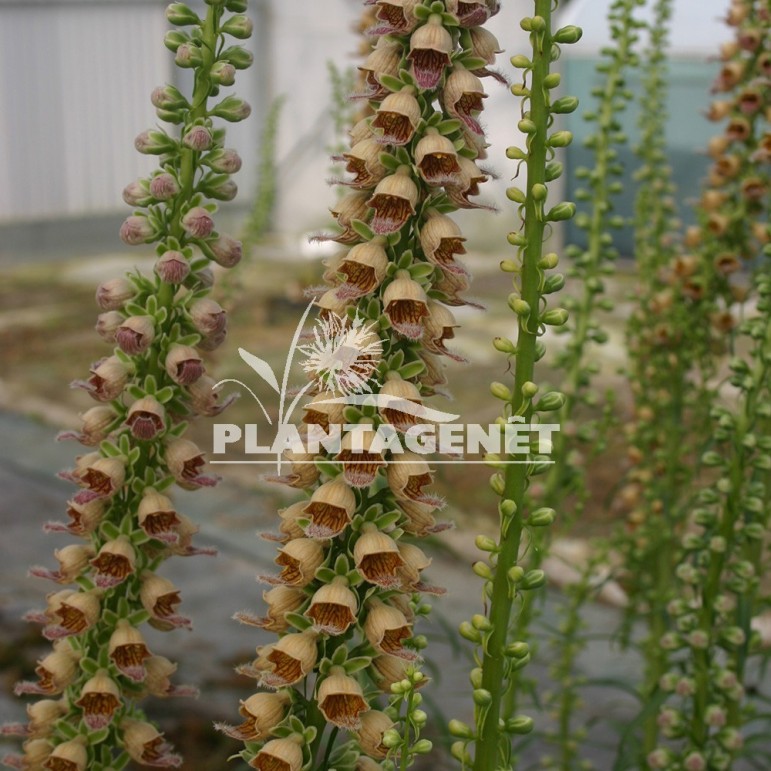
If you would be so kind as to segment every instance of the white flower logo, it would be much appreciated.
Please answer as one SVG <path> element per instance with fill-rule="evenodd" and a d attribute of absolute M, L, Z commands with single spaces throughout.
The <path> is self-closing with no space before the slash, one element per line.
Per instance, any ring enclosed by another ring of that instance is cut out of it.
<path fill-rule="evenodd" d="M 343 396 L 372 392 L 373 385 L 379 385 L 373 375 L 382 355 L 382 342 L 376 331 L 374 322 L 367 324 L 357 314 L 353 320 L 331 313 L 319 318 L 313 332 L 313 342 L 297 347 L 306 357 L 301 366 L 324 389 Z"/>

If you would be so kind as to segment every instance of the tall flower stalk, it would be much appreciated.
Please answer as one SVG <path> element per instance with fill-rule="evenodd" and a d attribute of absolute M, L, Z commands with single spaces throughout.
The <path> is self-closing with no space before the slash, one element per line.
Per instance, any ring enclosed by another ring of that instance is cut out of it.
<path fill-rule="evenodd" d="M 759 740 L 748 730 L 756 708 L 749 697 L 748 664 L 760 645 L 753 621 L 766 603 L 759 578 L 768 567 L 761 543 L 768 530 L 769 473 L 768 412 L 769 297 L 768 244 L 770 234 L 766 219 L 769 201 L 767 89 L 762 88 L 769 60 L 768 33 L 771 16 L 765 3 L 735 1 L 730 6 L 726 22 L 736 29 L 736 38 L 721 49 L 722 68 L 713 90 L 724 95 L 710 106 L 710 118 L 728 121 L 725 132 L 709 145 L 714 164 L 700 202 L 700 224 L 689 232 L 686 241 L 700 252 L 701 261 L 690 275 L 698 295 L 704 296 L 711 319 L 709 341 L 712 349 L 702 365 L 707 376 L 715 374 L 714 349 L 736 351 L 729 364 L 731 375 L 719 393 L 730 387 L 732 400 L 711 406 L 708 444 L 700 459 L 707 481 L 691 503 L 689 526 L 679 546 L 683 559 L 678 566 L 669 606 L 670 630 L 661 642 L 673 652 L 671 666 L 658 680 L 664 703 L 657 718 L 663 737 L 647 757 L 650 766 L 664 769 L 679 761 L 684 769 L 729 768 L 745 744 Z M 755 310 L 747 303 L 743 309 L 744 321 L 736 320 L 734 302 L 744 302 L 749 295 L 757 298 Z M 740 271 L 743 262 L 753 268 L 749 287 Z"/>
<path fill-rule="evenodd" d="M 320 332 L 306 347 L 315 362 L 313 398 L 304 405 L 303 434 L 342 425 L 340 449 L 288 454 L 279 480 L 303 495 L 280 514 L 276 576 L 265 576 L 265 614 L 237 613 L 238 620 L 274 632 L 279 639 L 257 649 L 257 657 L 239 670 L 256 681 L 258 689 L 239 706 L 243 721 L 239 726 L 219 725 L 222 732 L 245 743 L 241 757 L 255 769 L 405 769 L 432 744 L 420 736 L 428 716 L 422 711 L 420 656 L 427 641 L 413 630 L 429 609 L 421 595 L 437 591 L 420 576 L 431 562 L 416 543 L 445 527 L 435 520 L 443 501 L 430 490 L 434 473 L 421 455 L 397 454 L 376 439 L 374 431 L 386 429 L 396 440 L 427 416 L 425 400 L 446 384 L 441 358 L 462 359 L 448 345 L 458 326 L 449 307 L 464 305 L 470 274 L 457 257 L 465 252 L 463 232 L 447 214 L 459 208 L 480 208 L 473 199 L 489 175 L 477 165 L 487 147 L 479 118 L 486 95 L 480 77 L 488 74 L 498 48 L 496 39 L 482 26 L 497 8 L 486 2 L 378 0 L 372 6 L 374 21 L 368 32 L 376 41 L 360 68 L 364 90 L 358 97 L 368 100 L 373 112 L 350 129 L 350 148 L 340 155 L 349 177 L 341 182 L 350 190 L 332 208 L 340 232 L 331 237 L 344 249 L 327 263 L 327 284 L 316 299 Z M 353 390 L 363 397 L 353 404 L 340 399 Z"/>
<path fill-rule="evenodd" d="M 203 473 L 204 457 L 198 447 L 184 437 L 188 421 L 196 416 L 218 414 L 223 408 L 206 373 L 200 351 L 213 350 L 225 337 L 224 311 L 208 297 L 213 278 L 211 261 L 230 268 L 240 259 L 240 243 L 215 231 L 215 200 L 232 200 L 237 190 L 229 176 L 241 166 L 237 153 L 224 147 L 225 131 L 215 120 L 238 121 L 249 115 L 248 105 L 233 95 L 211 104 L 221 85 L 232 85 L 236 71 L 249 65 L 252 57 L 239 46 L 224 47 L 228 37 L 247 38 L 252 31 L 243 0 L 209 3 L 203 20 L 181 2 L 168 6 L 167 17 L 177 28 L 165 36 L 179 66 L 194 70 L 194 90 L 190 100 L 170 84 L 157 88 L 151 96 L 159 118 L 179 130 L 150 130 L 136 137 L 138 151 L 159 156 L 159 170 L 125 188 L 124 200 L 136 210 L 122 225 L 119 236 L 129 245 L 156 244 L 157 261 L 152 277 L 137 272 L 102 283 L 95 296 L 101 312 L 95 329 L 114 352 L 93 364 L 88 379 L 75 383 L 99 403 L 84 413 L 81 429 L 60 436 L 77 440 L 88 449 L 63 476 L 79 488 L 68 503 L 66 522 L 49 522 L 46 531 L 76 535 L 80 541 L 56 549 L 57 569 L 33 567 L 32 574 L 55 582 L 60 588 L 48 595 L 46 608 L 28 613 L 29 620 L 43 625 L 43 634 L 54 648 L 36 664 L 37 681 L 18 683 L 16 692 L 44 697 L 28 706 L 29 723 L 4 728 L 25 737 L 23 755 L 8 755 L 3 762 L 12 767 L 99 771 L 124 768 L 130 761 L 153 767 L 177 767 L 182 761 L 139 707 L 140 698 L 193 695 L 196 689 L 171 683 L 177 664 L 151 652 L 139 627 L 146 622 L 163 631 L 191 627 L 190 620 L 179 614 L 180 590 L 157 572 L 167 557 L 213 553 L 192 543 L 197 527 L 176 508 L 167 494 L 174 483 L 185 489 L 212 486 L 217 479 Z"/>
<path fill-rule="evenodd" d="M 552 131 L 554 115 L 575 109 L 575 99 L 553 100 L 551 92 L 560 84 L 560 74 L 550 72 L 552 62 L 560 55 L 559 45 L 578 41 L 582 31 L 572 26 L 552 32 L 552 0 L 535 0 L 533 16 L 522 19 L 521 27 L 530 33 L 532 54 L 512 57 L 512 64 L 524 71 L 523 83 L 511 87 L 514 93 L 523 97 L 522 118 L 517 126 L 526 136 L 526 151 L 511 147 L 506 153 L 527 168 L 526 189 L 511 187 L 506 194 L 518 204 L 523 227 L 509 235 L 509 242 L 518 248 L 516 259 L 502 262 L 502 269 L 513 277 L 514 292 L 509 296 L 509 305 L 517 318 L 517 341 L 497 337 L 494 346 L 514 361 L 514 387 L 494 382 L 491 392 L 505 403 L 502 425 L 513 419 L 529 424 L 562 407 L 565 395 L 553 390 L 538 396 L 539 388 L 534 382 L 536 362 L 546 353 L 540 338 L 547 326 L 562 327 L 568 318 L 563 308 L 546 309 L 546 296 L 563 286 L 564 276 L 545 273 L 558 265 L 558 257 L 543 247 L 553 223 L 570 219 L 575 211 L 574 203 L 547 204 L 548 184 L 561 176 L 561 164 L 555 161 L 555 148 L 567 146 L 572 138 L 568 131 Z M 501 498 L 499 509 L 501 529 L 500 541 L 479 537 L 476 544 L 490 555 L 489 561 L 475 563 L 475 572 L 485 580 L 484 595 L 491 602 L 488 616 L 477 615 L 460 628 L 463 635 L 478 644 L 477 664 L 471 675 L 475 708 L 475 727 L 454 720 L 450 730 L 459 738 L 453 752 L 463 766 L 485 771 L 511 766 L 514 737 L 532 730 L 533 722 L 528 716 L 510 714 L 509 690 L 516 686 L 516 672 L 530 660 L 527 642 L 509 638 L 514 602 L 520 604 L 527 593 L 542 586 L 546 576 L 539 568 L 528 569 L 523 553 L 532 537 L 532 528 L 546 526 L 555 519 L 554 509 L 540 506 L 527 496 L 531 477 L 549 467 L 534 450 L 525 462 L 515 462 L 512 455 L 503 455 L 500 469 L 490 482 Z"/>

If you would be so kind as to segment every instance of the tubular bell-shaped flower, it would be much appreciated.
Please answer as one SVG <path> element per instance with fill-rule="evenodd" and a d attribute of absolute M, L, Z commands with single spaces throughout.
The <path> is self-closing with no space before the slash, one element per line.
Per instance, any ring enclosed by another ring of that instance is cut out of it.
<path fill-rule="evenodd" d="M 431 745 L 419 737 L 422 727 L 417 690 L 428 681 L 418 667 L 425 640 L 412 629 L 428 611 L 417 596 L 424 591 L 442 592 L 423 582 L 431 561 L 413 541 L 445 528 L 433 516 L 443 502 L 429 490 L 433 477 L 424 457 L 394 451 L 392 442 L 426 421 L 427 400 L 445 380 L 441 359 L 453 355 L 442 345 L 457 325 L 444 305 L 464 305 L 469 273 L 455 259 L 465 252 L 463 234 L 450 216 L 455 209 L 478 207 L 470 200 L 489 177 L 475 164 L 485 144 L 479 119 L 484 97 L 475 74 L 462 81 L 464 71 L 481 68 L 473 40 L 491 66 L 497 45 L 477 25 L 497 10 L 494 3 L 460 4 L 452 1 L 374 0 L 361 26 L 374 41 L 360 69 L 371 111 L 350 129 L 350 149 L 340 154 L 348 172 L 343 184 L 354 188 L 331 209 L 341 233 L 318 238 L 335 240 L 345 248 L 325 262 L 324 279 L 333 287 L 315 296 L 319 328 L 343 341 L 306 368 L 317 380 L 302 408 L 307 430 L 340 431 L 340 441 L 332 448 L 283 456 L 280 481 L 306 493 L 280 513 L 277 536 L 279 575 L 262 577 L 275 586 L 263 595 L 269 610 L 262 616 L 239 612 L 237 619 L 279 633 L 278 642 L 260 648 L 256 659 L 239 670 L 289 698 L 286 720 L 252 742 L 250 721 L 225 733 L 246 742 L 240 756 L 255 769 L 343 767 L 363 771 L 380 768 L 380 759 L 404 769 Z"/>
<path fill-rule="evenodd" d="M 177 53 L 177 62 L 195 68 L 194 91 L 189 100 L 172 86 L 159 87 L 151 96 L 160 121 L 173 128 L 143 132 L 134 143 L 139 152 L 159 156 L 160 169 L 124 189 L 124 199 L 135 209 L 120 229 L 120 236 L 127 245 L 154 244 L 157 261 L 153 272 L 106 280 L 95 293 L 100 314 L 95 331 L 114 351 L 93 365 L 86 381 L 75 382 L 101 404 L 84 413 L 82 431 L 63 434 L 94 450 L 76 459 L 75 468 L 60 475 L 80 487 L 67 506 L 68 523 L 48 523 L 46 531 L 81 536 L 85 541 L 55 550 L 60 569 L 32 568 L 31 574 L 74 586 L 50 595 L 45 612 L 28 614 L 27 619 L 44 624 L 43 635 L 53 641 L 54 650 L 37 663 L 38 682 L 19 682 L 18 693 L 61 694 L 61 700 L 46 699 L 30 706 L 24 755 L 5 758 L 16 767 L 57 771 L 100 771 L 125 766 L 129 758 L 138 764 L 164 768 L 180 766 L 181 760 L 144 716 L 137 702 L 143 696 L 193 695 L 194 689 L 172 685 L 170 678 L 177 666 L 162 657 L 153 656 L 139 627 L 146 620 L 163 631 L 191 623 L 177 613 L 178 588 L 154 572 L 168 555 L 207 553 L 191 545 L 196 526 L 176 510 L 167 492 L 175 482 L 188 489 L 213 484 L 216 480 L 201 473 L 204 462 L 199 448 L 182 437 L 188 420 L 219 409 L 194 390 L 205 378 L 200 349 L 213 349 L 225 336 L 225 314 L 221 307 L 206 297 L 212 282 L 210 259 L 229 267 L 240 257 L 240 244 L 214 230 L 216 205 L 207 199 L 230 200 L 237 189 L 227 176 L 241 165 L 236 153 L 223 147 L 225 132 L 218 120 L 241 120 L 249 107 L 233 96 L 212 104 L 220 83 L 232 83 L 234 68 L 248 66 L 249 54 L 237 47 L 224 47 L 228 36 L 247 37 L 251 24 L 239 12 L 245 0 L 223 0 L 207 4 L 204 19 L 181 3 L 172 3 L 166 12 L 170 23 L 188 30 L 172 30 L 166 37 L 166 45 Z"/>

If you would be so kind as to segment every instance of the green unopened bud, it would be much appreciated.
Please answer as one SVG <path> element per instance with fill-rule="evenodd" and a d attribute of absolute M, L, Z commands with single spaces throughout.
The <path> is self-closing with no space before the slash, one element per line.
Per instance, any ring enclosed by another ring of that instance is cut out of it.
<path fill-rule="evenodd" d="M 516 354 L 517 348 L 513 341 L 507 338 L 497 337 L 493 339 L 493 345 L 497 351 L 508 354 Z"/>
<path fill-rule="evenodd" d="M 480 561 L 482 560 L 477 560 L 470 568 L 481 578 L 483 578 L 488 581 L 493 578 L 493 573 L 492 568 L 485 562 Z"/>
<path fill-rule="evenodd" d="M 225 4 L 225 8 L 229 11 L 235 13 L 242 13 L 246 11 L 248 7 L 248 0 L 226 0 Z"/>
<path fill-rule="evenodd" d="M 517 97 L 526 97 L 530 96 L 531 90 L 523 83 L 515 83 L 510 86 L 510 90 L 513 95 Z"/>
<path fill-rule="evenodd" d="M 558 204 L 550 210 L 546 216 L 547 221 L 563 221 L 571 219 L 575 214 L 576 208 L 574 203 L 570 202 L 564 202 L 559 204 Z"/>
<path fill-rule="evenodd" d="M 562 408 L 566 400 L 565 394 L 555 391 L 544 394 L 535 406 L 535 410 L 542 412 L 554 411 Z"/>
<path fill-rule="evenodd" d="M 518 734 L 526 734 L 531 732 L 534 727 L 534 722 L 532 718 L 524 715 L 518 715 L 507 720 L 505 724 L 507 732 Z"/>
<path fill-rule="evenodd" d="M 503 477 L 500 473 L 494 473 L 490 478 L 489 483 L 491 488 L 495 494 L 500 496 L 503 495 L 505 488 L 505 481 Z"/>
<path fill-rule="evenodd" d="M 568 114 L 573 112 L 579 107 L 579 101 L 577 97 L 571 96 L 566 96 L 554 101 L 551 105 L 551 111 L 556 114 Z"/>
<path fill-rule="evenodd" d="M 563 130 L 556 132 L 550 136 L 547 141 L 547 144 L 552 147 L 565 147 L 571 144 L 574 135 L 569 131 Z"/>
<path fill-rule="evenodd" d="M 481 641 L 481 634 L 478 630 L 474 628 L 470 622 L 464 620 L 459 627 L 459 634 L 465 639 L 469 640 L 470 642 L 477 643 Z"/>
<path fill-rule="evenodd" d="M 176 30 L 169 30 L 164 37 L 164 45 L 171 51 L 175 53 L 181 45 L 190 42 L 190 38 L 186 33 Z"/>
<path fill-rule="evenodd" d="M 482 632 L 486 632 L 492 630 L 492 624 L 488 618 L 484 615 L 480 614 L 475 614 L 472 618 L 471 622 L 473 627 L 478 630 Z"/>
<path fill-rule="evenodd" d="M 253 55 L 248 51 L 242 47 L 238 46 L 234 46 L 228 48 L 221 52 L 219 59 L 230 63 L 237 69 L 247 69 L 253 63 Z"/>
<path fill-rule="evenodd" d="M 516 294 L 512 293 L 508 299 L 508 304 L 512 311 L 519 316 L 527 316 L 531 313 L 530 305 L 524 300 Z"/>
<path fill-rule="evenodd" d="M 516 203 L 520 204 L 524 204 L 526 201 L 526 196 L 525 192 L 516 186 L 511 187 L 507 188 L 506 193 L 508 199 Z"/>
<path fill-rule="evenodd" d="M 564 168 L 563 164 L 557 161 L 553 161 L 546 166 L 545 173 L 545 181 L 549 182 L 559 178 L 562 175 Z"/>
<path fill-rule="evenodd" d="M 563 326 L 567 321 L 569 316 L 568 311 L 562 308 L 555 308 L 544 313 L 540 318 L 540 322 L 548 326 Z"/>
<path fill-rule="evenodd" d="M 556 31 L 553 36 L 553 42 L 560 44 L 573 44 L 579 41 L 582 36 L 582 28 L 572 25 L 568 25 Z"/>
<path fill-rule="evenodd" d="M 518 128 L 522 133 L 527 134 L 532 134 L 536 133 L 537 129 L 536 124 L 532 120 L 528 118 L 523 118 L 518 123 Z"/>
<path fill-rule="evenodd" d="M 247 39 L 251 36 L 253 29 L 253 25 L 251 21 L 248 17 L 241 15 L 236 15 L 227 20 L 221 28 L 222 32 L 238 39 Z"/>
<path fill-rule="evenodd" d="M 234 96 L 228 96 L 210 110 L 210 114 L 221 118 L 230 122 L 238 122 L 247 118 L 251 112 L 251 107 L 243 100 Z"/>
<path fill-rule="evenodd" d="M 525 160 L 527 157 L 527 153 L 522 149 L 518 147 L 512 146 L 506 149 L 506 156 L 511 160 Z"/>
<path fill-rule="evenodd" d="M 531 194 L 534 200 L 539 202 L 545 200 L 548 194 L 548 191 L 545 185 L 541 183 L 537 183 L 533 185 L 531 190 Z"/>
<path fill-rule="evenodd" d="M 385 731 L 382 738 L 382 743 L 387 749 L 392 749 L 400 746 L 402 740 L 398 730 L 392 728 Z"/>
<path fill-rule="evenodd" d="M 523 589 L 530 590 L 539 588 L 545 584 L 546 579 L 546 575 L 544 571 L 539 569 L 535 569 L 527 572 L 524 576 L 521 582 L 521 588 Z"/>
<path fill-rule="evenodd" d="M 529 655 L 530 651 L 528 643 L 521 641 L 517 641 L 506 646 L 505 651 L 505 655 L 514 658 L 522 658 Z"/>
<path fill-rule="evenodd" d="M 513 397 L 511 390 L 503 384 L 499 382 L 493 382 L 490 387 L 490 390 L 493 396 L 501 400 L 509 402 Z"/>
<path fill-rule="evenodd" d="M 471 727 L 461 721 L 453 718 L 448 725 L 448 729 L 451 735 L 457 738 L 474 739 L 475 734 Z"/>
<path fill-rule="evenodd" d="M 470 754 L 466 749 L 465 741 L 456 741 L 451 746 L 451 755 L 462 764 L 469 767 L 473 761 Z"/>
<path fill-rule="evenodd" d="M 541 16 L 534 16 L 530 21 L 531 30 L 538 32 L 544 31 L 546 28 L 546 23 L 545 19 Z"/>
<path fill-rule="evenodd" d="M 201 20 L 195 12 L 184 3 L 176 2 L 167 6 L 166 11 L 166 18 L 171 24 L 180 25 L 194 25 L 201 24 Z"/>
<path fill-rule="evenodd" d="M 492 700 L 492 694 L 487 690 L 482 688 L 478 688 L 473 691 L 473 699 L 475 704 L 479 706 L 486 706 L 490 704 Z"/>
<path fill-rule="evenodd" d="M 544 86 L 548 89 L 553 89 L 559 86 L 561 82 L 561 77 L 559 73 L 553 72 L 544 78 Z"/>
<path fill-rule="evenodd" d="M 558 265 L 559 259 L 556 253 L 551 252 L 541 257 L 538 262 L 538 267 L 542 269 L 553 269 Z"/>
<path fill-rule="evenodd" d="M 413 745 L 412 750 L 416 754 L 428 754 L 433 750 L 433 745 L 431 741 L 427 739 L 420 739 Z"/>
<path fill-rule="evenodd" d="M 202 64 L 203 58 L 201 50 L 199 46 L 192 43 L 184 43 L 177 48 L 174 63 L 181 68 L 196 68 Z"/>
<path fill-rule="evenodd" d="M 528 517 L 528 524 L 533 527 L 539 527 L 550 526 L 555 521 L 556 513 L 554 509 L 544 507 L 536 510 Z"/>
<path fill-rule="evenodd" d="M 499 514 L 504 518 L 510 518 L 515 514 L 517 510 L 517 506 L 514 500 L 508 499 L 504 499 L 498 504 Z"/>
<path fill-rule="evenodd" d="M 512 66 L 519 69 L 528 69 L 532 68 L 532 63 L 530 59 L 526 56 L 522 54 L 518 54 L 510 58 Z"/>
<path fill-rule="evenodd" d="M 525 572 L 522 567 L 517 565 L 509 569 L 507 575 L 511 583 L 516 585 L 520 583 L 525 576 Z"/>
<path fill-rule="evenodd" d="M 538 386 L 531 381 L 527 381 L 522 385 L 521 392 L 523 397 L 527 399 L 532 399 L 538 392 Z"/>
<path fill-rule="evenodd" d="M 491 552 L 497 551 L 498 546 L 494 539 L 481 534 L 476 536 L 475 541 L 476 547 L 482 551 Z"/>
<path fill-rule="evenodd" d="M 565 285 L 565 276 L 562 274 L 555 274 L 550 276 L 544 281 L 543 290 L 543 294 L 549 294 L 561 290 Z"/>
<path fill-rule="evenodd" d="M 510 232 L 507 236 L 507 240 L 510 245 L 519 247 L 524 246 L 527 242 L 526 236 L 522 233 Z"/>

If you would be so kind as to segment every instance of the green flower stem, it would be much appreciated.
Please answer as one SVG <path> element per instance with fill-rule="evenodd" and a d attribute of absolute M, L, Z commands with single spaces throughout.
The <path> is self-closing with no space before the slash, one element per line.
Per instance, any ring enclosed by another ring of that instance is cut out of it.
<path fill-rule="evenodd" d="M 550 70 L 552 0 L 535 0 L 535 16 L 541 18 L 545 25 L 543 31 L 531 33 L 533 48 L 530 117 L 535 126 L 535 132 L 529 136 L 527 166 L 527 196 L 525 206 L 525 244 L 521 274 L 521 297 L 529 306 L 533 315 L 519 324 L 514 388 L 510 406 L 512 415 L 524 415 L 527 422 L 532 414 L 532 407 L 523 390 L 524 385 L 533 381 L 536 358 L 537 318 L 541 295 L 541 269 L 538 264 L 542 256 L 546 223 L 542 205 L 533 194 L 533 186 L 546 184 L 547 134 L 549 120 L 548 93 L 545 82 Z M 482 688 L 490 693 L 491 700 L 484 713 L 476 746 L 474 771 L 494 771 L 499 765 L 499 745 L 501 737 L 499 721 L 506 670 L 505 652 L 514 596 L 509 571 L 517 564 L 522 539 L 525 496 L 528 480 L 527 464 L 509 464 L 506 470 L 503 497 L 514 502 L 516 510 L 508 521 L 506 514 L 502 514 L 501 531 L 502 535 L 493 584 L 490 615 L 492 630 L 486 644 L 482 665 Z"/>

